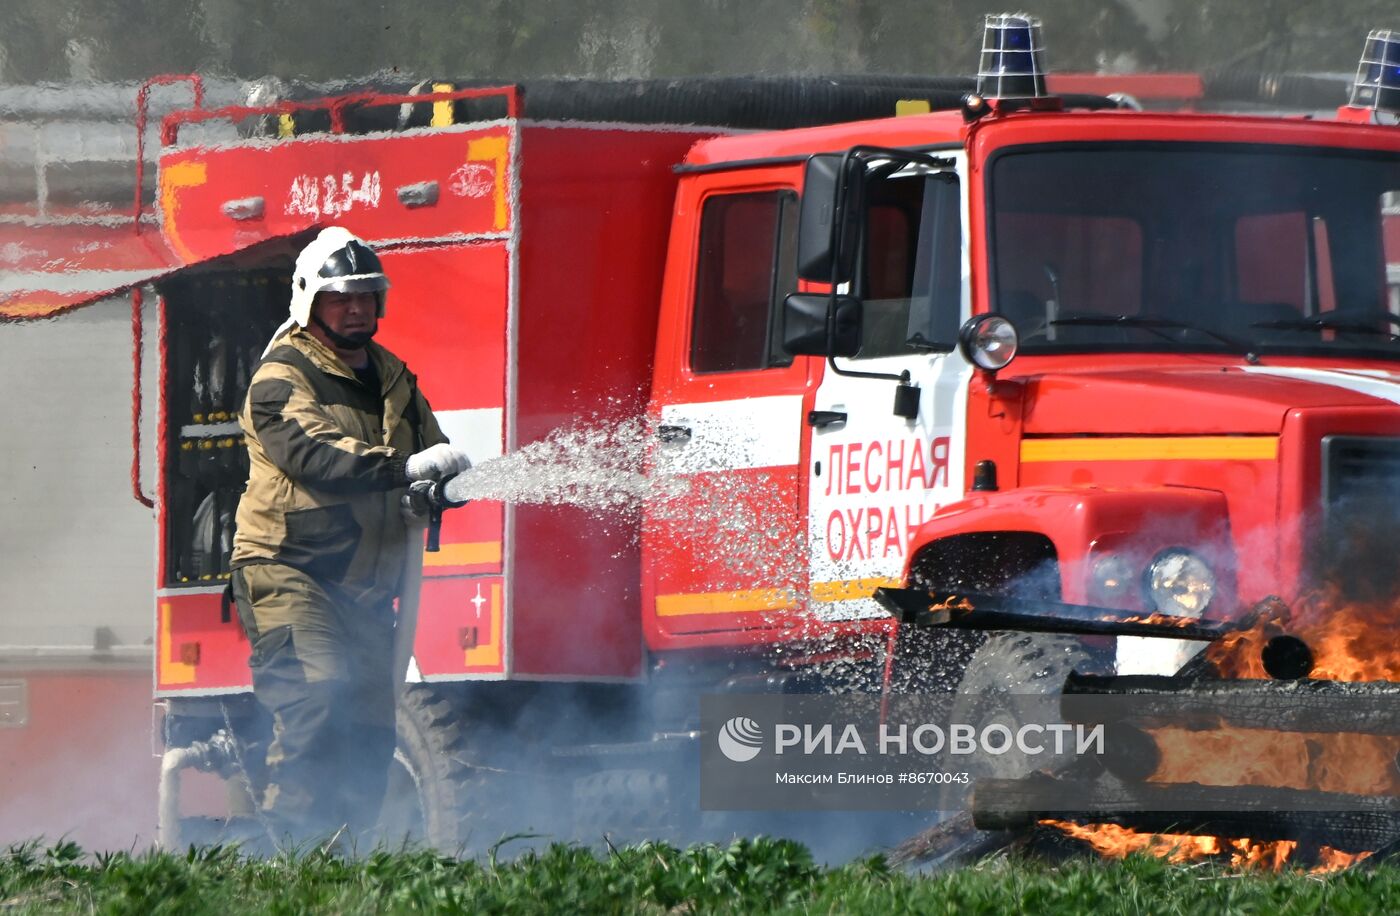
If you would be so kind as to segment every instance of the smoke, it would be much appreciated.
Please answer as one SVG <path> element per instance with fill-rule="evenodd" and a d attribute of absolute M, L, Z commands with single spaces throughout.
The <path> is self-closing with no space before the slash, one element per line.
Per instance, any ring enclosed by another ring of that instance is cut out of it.
<path fill-rule="evenodd" d="M 688 738 L 663 724 L 639 692 L 571 684 L 507 685 L 435 685 L 434 693 L 449 698 L 466 716 L 470 745 L 459 752 L 469 765 L 462 769 L 464 823 L 458 846 L 444 851 L 482 857 L 503 841 L 498 853 L 505 858 L 553 843 L 578 843 L 605 853 L 607 847 L 649 841 L 682 846 L 703 842 L 726 842 L 737 836 L 781 836 L 803 842 L 819 860 L 837 864 L 890 847 L 938 819 L 938 812 L 702 811 L 699 806 L 699 741 L 714 740 L 706 733 Z M 698 725 L 698 704 L 693 693 L 688 698 L 697 715 L 690 728 Z M 389 836 L 383 839 L 393 846 L 400 838 Z"/>
<path fill-rule="evenodd" d="M 149 668 L 118 666 L 116 671 L 62 671 L 50 662 L 45 670 L 22 669 L 0 677 L 0 717 L 22 703 L 25 721 L 0 721 L 0 770 L 6 787 L 0 805 L 0 845 L 42 837 L 50 842 L 65 838 L 91 849 L 143 848 L 155 842 L 157 761 L 152 756 Z"/>

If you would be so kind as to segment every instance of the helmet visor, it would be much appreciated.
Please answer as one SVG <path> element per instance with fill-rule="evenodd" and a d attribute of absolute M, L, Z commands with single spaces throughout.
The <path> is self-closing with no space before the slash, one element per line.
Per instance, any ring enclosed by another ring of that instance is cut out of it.
<path fill-rule="evenodd" d="M 372 274 L 374 275 L 354 276 L 328 279 L 319 284 L 318 291 L 325 291 L 343 293 L 376 292 L 386 291 L 390 285 L 388 279 L 382 274 Z"/>
<path fill-rule="evenodd" d="M 329 255 L 318 271 L 320 277 L 328 279 L 342 277 L 362 276 L 369 274 L 382 274 L 383 270 L 379 258 L 368 246 L 356 239 L 352 239 L 343 246 Z"/>

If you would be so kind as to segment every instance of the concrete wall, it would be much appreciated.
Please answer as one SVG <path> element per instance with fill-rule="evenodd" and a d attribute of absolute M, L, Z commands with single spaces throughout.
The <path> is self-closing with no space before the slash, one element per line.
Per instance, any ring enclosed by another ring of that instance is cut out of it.
<path fill-rule="evenodd" d="M 0 324 L 0 660 L 31 655 L 52 656 L 90 649 L 104 627 L 125 655 L 151 645 L 156 526 L 151 511 L 134 500 L 129 479 L 131 461 L 130 418 L 133 362 L 129 299 L 120 297 L 44 321 Z M 145 491 L 149 494 L 155 481 L 156 333 L 154 296 L 147 296 L 146 315 L 144 442 Z"/>
<path fill-rule="evenodd" d="M 0 843 L 66 836 L 91 849 L 140 848 L 154 841 L 158 762 L 153 755 L 152 654 L 155 523 L 151 512 L 132 498 L 130 423 L 133 360 L 129 300 L 121 297 L 42 322 L 0 323 L 0 786 Z M 153 296 L 147 296 L 144 448 L 147 494 L 154 483 L 157 331 Z M 109 651 L 93 652 L 100 627 L 114 644 Z"/>

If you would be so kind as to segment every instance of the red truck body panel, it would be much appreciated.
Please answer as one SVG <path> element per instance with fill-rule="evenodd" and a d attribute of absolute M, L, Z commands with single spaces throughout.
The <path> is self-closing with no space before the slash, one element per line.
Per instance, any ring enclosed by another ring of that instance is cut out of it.
<path fill-rule="evenodd" d="M 638 416 L 650 392 L 666 246 L 675 197 L 675 165 L 700 135 L 691 130 L 599 129 L 561 125 L 534 125 L 523 128 L 522 231 L 517 250 L 520 296 L 513 375 L 515 425 L 510 448 L 542 440 L 561 427 L 618 423 Z M 591 514 L 577 507 L 520 505 L 513 509 L 511 671 L 514 676 L 553 678 L 638 678 L 643 669 L 639 583 L 641 559 L 635 524 Z"/>

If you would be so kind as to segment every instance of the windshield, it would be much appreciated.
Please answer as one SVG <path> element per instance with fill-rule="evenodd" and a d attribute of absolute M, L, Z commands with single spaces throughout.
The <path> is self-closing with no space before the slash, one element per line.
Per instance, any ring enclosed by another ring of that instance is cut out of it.
<path fill-rule="evenodd" d="M 1349 353 L 1400 357 L 1400 179 L 1400 156 L 1361 151 L 1184 144 L 1078 144 L 1002 153 L 990 169 L 991 246 L 994 308 L 1017 323 L 1024 352 L 1147 351 L 1233 352 L 1242 347 L 1256 353 Z"/>

